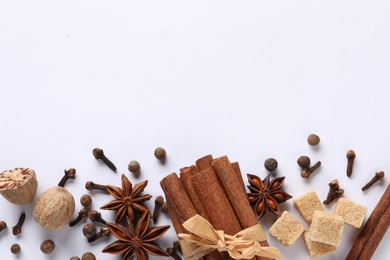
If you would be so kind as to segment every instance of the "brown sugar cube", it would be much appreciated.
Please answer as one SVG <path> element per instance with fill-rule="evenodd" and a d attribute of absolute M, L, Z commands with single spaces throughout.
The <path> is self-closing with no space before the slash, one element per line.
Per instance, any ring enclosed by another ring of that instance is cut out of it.
<path fill-rule="evenodd" d="M 308 235 L 309 239 L 315 242 L 319 242 L 335 246 L 338 246 L 340 242 L 343 230 L 344 223 L 343 218 L 337 215 L 330 214 L 320 211 L 315 211 L 309 231 Z"/>
<path fill-rule="evenodd" d="M 344 198 L 340 198 L 337 203 L 336 208 L 334 213 L 339 216 L 340 216 L 344 219 L 345 223 L 350 225 L 356 228 L 360 228 L 366 215 L 367 209 L 366 207 L 359 204 L 350 200 Z"/>
<path fill-rule="evenodd" d="M 293 215 L 292 215 L 286 211 L 284 211 L 281 216 L 271 227 L 268 232 L 277 239 L 283 245 L 288 247 L 292 245 L 304 231 L 304 227 L 299 221 L 295 219 Z"/>
<path fill-rule="evenodd" d="M 324 208 L 319 198 L 315 192 L 316 191 L 310 191 L 295 199 L 294 200 L 294 205 L 297 209 L 306 222 L 311 223 L 313 215 L 316 210 L 324 211 Z"/>
<path fill-rule="evenodd" d="M 324 243 L 318 242 L 313 241 L 309 239 L 309 236 L 307 232 L 304 232 L 303 237 L 310 257 L 318 257 L 323 256 L 334 253 L 336 250 L 337 249 L 336 246 L 329 245 Z"/>

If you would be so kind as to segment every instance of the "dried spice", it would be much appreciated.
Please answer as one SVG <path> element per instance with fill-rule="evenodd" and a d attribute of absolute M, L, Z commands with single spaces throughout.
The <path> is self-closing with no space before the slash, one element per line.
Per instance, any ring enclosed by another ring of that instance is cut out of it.
<path fill-rule="evenodd" d="M 344 190 L 345 189 L 340 189 L 339 182 L 336 178 L 335 180 L 333 180 L 327 185 L 329 185 L 329 189 L 326 200 L 323 201 L 323 204 L 328 205 L 332 202 L 343 196 Z"/>
<path fill-rule="evenodd" d="M 380 180 L 381 181 L 383 181 L 385 174 L 383 171 L 379 171 L 377 172 L 376 172 L 374 177 L 365 185 L 363 186 L 361 190 L 364 191 L 365 191 L 370 188 L 373 184 Z"/>
<path fill-rule="evenodd" d="M 135 220 L 136 212 L 143 213 L 150 210 L 147 207 L 141 204 L 145 201 L 149 200 L 152 196 L 148 194 L 140 196 L 140 195 L 144 190 L 147 185 L 148 181 L 144 181 L 136 184 L 132 188 L 132 184 L 126 176 L 122 173 L 122 189 L 111 185 L 107 185 L 107 189 L 111 195 L 116 199 L 102 206 L 101 209 L 108 210 L 117 210 L 115 220 L 116 223 L 118 223 L 127 216 L 129 217 L 132 222 Z"/>
<path fill-rule="evenodd" d="M 256 216 L 260 219 L 264 216 L 267 211 L 271 211 L 273 214 L 280 215 L 279 204 L 284 202 L 293 197 L 281 189 L 283 185 L 285 177 L 280 177 L 274 178 L 271 182 L 269 173 L 263 181 L 257 175 L 247 174 L 250 185 L 247 186 L 251 192 L 247 194 L 249 199 L 250 204 L 254 204 Z"/>
<path fill-rule="evenodd" d="M 0 174 L 0 194 L 11 203 L 19 205 L 29 203 L 33 201 L 37 188 L 38 183 L 36 177 L 34 170 L 27 168 L 16 168 L 14 169 L 5 171 Z"/>
<path fill-rule="evenodd" d="M 107 246 L 101 251 L 105 253 L 116 254 L 122 254 L 122 260 L 129 259 L 133 257 L 137 257 L 137 259 L 144 260 L 148 259 L 148 253 L 155 256 L 168 256 L 168 253 L 166 252 L 154 241 L 161 237 L 169 228 L 169 226 L 156 226 L 149 228 L 149 225 L 151 217 L 150 211 L 145 211 L 139 220 L 135 228 L 129 217 L 126 218 L 129 229 L 121 225 L 122 224 L 108 223 L 107 226 L 111 232 L 118 240 Z"/>
<path fill-rule="evenodd" d="M 61 229 L 64 225 L 68 224 L 73 215 L 75 208 L 75 201 L 73 195 L 63 187 L 65 184 L 68 177 L 65 177 L 70 173 L 65 171 L 64 181 L 60 181 L 59 186 L 55 186 L 48 189 L 41 194 L 38 199 L 34 207 L 33 216 L 35 221 L 37 222 L 46 229 L 51 230 L 56 230 Z M 71 171 L 72 178 L 75 178 L 76 170 Z"/>

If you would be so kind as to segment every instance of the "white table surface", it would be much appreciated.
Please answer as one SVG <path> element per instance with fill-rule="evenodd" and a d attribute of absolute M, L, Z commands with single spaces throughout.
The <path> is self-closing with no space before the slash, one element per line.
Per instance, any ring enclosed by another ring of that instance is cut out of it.
<path fill-rule="evenodd" d="M 192 1 L 12 1 L 0 0 L 0 170 L 22 167 L 34 168 L 39 179 L 38 195 L 49 187 L 57 184 L 65 168 L 77 168 L 77 179 L 65 185 L 74 195 L 79 209 L 78 199 L 86 192 L 84 185 L 87 180 L 120 186 L 120 173 L 125 173 L 133 183 L 148 179 L 149 183 L 145 191 L 155 196 L 163 194 L 158 182 L 165 176 L 195 162 L 197 158 L 210 153 L 216 157 L 227 154 L 232 161 L 239 161 L 243 174 L 252 173 L 265 177 L 264 160 L 274 156 L 279 162 L 277 176 L 286 176 L 285 191 L 296 197 L 311 189 L 316 190 L 322 200 L 326 198 L 329 181 L 338 178 L 346 196 L 368 207 L 367 219 L 389 182 L 388 178 L 365 193 L 359 189 L 379 170 L 389 171 L 390 137 L 389 111 L 390 55 L 390 5 L 388 1 Z M 46 231 L 31 219 L 33 204 L 17 206 L 0 199 L 0 218 L 8 223 L 9 229 L 0 233 L 0 259 L 14 259 L 8 248 L 17 241 L 23 249 L 18 259 L 66 259 L 90 250 L 100 259 L 120 259 L 100 252 L 114 237 L 90 246 L 82 235 L 82 225 L 53 232 Z M 285 259 L 309 259 L 302 237 L 290 248 L 284 247 L 267 234 L 270 244 L 279 247 Z M 323 166 L 307 181 L 300 177 L 296 159 L 302 155 L 309 155 L 313 161 L 322 160 Z M 321 259 L 344 259 L 359 231 L 346 225 L 341 244 L 336 253 Z M 116 174 L 94 159 L 91 152 L 94 147 L 101 147 L 119 168 Z M 44 256 L 39 249 L 40 242 L 50 237 L 58 244 L 52 256 Z M 353 148 L 357 154 L 353 176 L 346 178 L 346 152 Z M 28 216 L 20 237 L 14 237 L 10 230 L 23 210 Z M 390 254 L 388 233 L 382 241 L 373 259 L 388 259 Z M 127 170 L 127 164 L 134 158 L 141 163 L 142 175 L 136 180 Z M 166 148 L 168 155 L 167 163 L 162 165 L 154 158 L 153 151 L 158 145 Z M 306 137 L 313 132 L 321 137 L 321 145 L 315 150 L 307 144 Z M 94 209 L 111 200 L 106 195 L 93 193 Z M 169 247 L 176 235 L 172 227 L 160 242 L 163 247 Z M 290 200 L 280 206 L 303 221 Z M 268 214 L 261 222 L 267 231 L 276 217 Z M 103 217 L 113 220 L 113 211 L 102 211 Z M 169 219 L 163 216 L 158 224 L 170 224 Z"/>

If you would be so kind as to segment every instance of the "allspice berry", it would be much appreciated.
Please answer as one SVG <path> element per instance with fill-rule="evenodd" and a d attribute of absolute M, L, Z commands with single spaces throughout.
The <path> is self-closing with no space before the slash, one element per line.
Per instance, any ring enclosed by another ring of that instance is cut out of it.
<path fill-rule="evenodd" d="M 54 251 L 55 247 L 55 245 L 54 241 L 50 240 L 46 240 L 41 243 L 40 250 L 45 254 L 50 254 Z"/>
<path fill-rule="evenodd" d="M 320 142 L 320 137 L 318 135 L 314 134 L 310 134 L 307 138 L 307 143 L 308 141 L 309 145 L 314 146 L 318 145 Z"/>
<path fill-rule="evenodd" d="M 158 159 L 160 160 L 164 160 L 166 157 L 166 153 L 165 149 L 161 147 L 157 147 L 154 152 L 154 156 Z"/>
<path fill-rule="evenodd" d="M 84 260 L 96 260 L 96 259 L 95 255 L 91 252 L 87 252 L 83 254 L 81 259 Z"/>
<path fill-rule="evenodd" d="M 80 258 L 76 256 L 74 256 L 69 259 L 71 260 L 80 260 Z"/>
<path fill-rule="evenodd" d="M 36 177 L 34 170 L 27 168 L 13 168 L 15 169 L 3 171 L 0 175 L 0 194 L 11 203 L 19 205 L 28 203 L 33 201 L 37 188 L 38 183 Z"/>
<path fill-rule="evenodd" d="M 266 170 L 272 172 L 276 170 L 278 166 L 278 161 L 276 159 L 272 158 L 267 158 L 269 159 L 266 159 L 264 163 L 264 168 L 265 166 Z"/>
<path fill-rule="evenodd" d="M 135 173 L 139 172 L 141 167 L 140 168 L 140 163 L 138 161 L 134 160 L 132 160 L 128 165 L 128 170 L 133 173 Z"/>
<path fill-rule="evenodd" d="M 20 245 L 16 243 L 12 245 L 10 249 L 10 251 L 13 253 L 11 254 L 16 254 L 20 253 L 21 249 Z"/>

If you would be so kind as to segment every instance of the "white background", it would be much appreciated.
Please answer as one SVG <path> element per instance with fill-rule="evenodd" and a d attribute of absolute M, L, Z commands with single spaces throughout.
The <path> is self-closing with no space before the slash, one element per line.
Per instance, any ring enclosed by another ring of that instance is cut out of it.
<path fill-rule="evenodd" d="M 39 181 L 38 194 L 59 182 L 65 168 L 77 168 L 77 179 L 65 185 L 74 195 L 79 210 L 79 197 L 85 193 L 84 185 L 87 180 L 120 186 L 120 173 L 124 173 L 135 183 L 145 179 L 150 180 L 146 192 L 156 196 L 163 193 L 158 183 L 164 176 L 194 162 L 197 158 L 210 153 L 216 157 L 227 154 L 231 160 L 240 162 L 243 174 L 252 173 L 265 177 L 264 160 L 270 156 L 279 160 L 278 176 L 286 176 L 285 191 L 296 197 L 311 189 L 316 190 L 322 201 L 326 197 L 329 181 L 338 178 L 347 198 L 352 199 L 368 207 L 368 217 L 388 184 L 388 180 L 364 193 L 359 190 L 378 170 L 389 171 L 390 137 L 389 111 L 390 55 L 390 5 L 387 1 L 93 1 L 10 1 L 0 0 L 0 170 L 29 166 L 36 171 Z M 8 223 L 9 229 L 0 233 L 0 254 L 2 259 L 14 259 L 8 248 L 17 241 L 23 249 L 19 259 L 66 259 L 90 250 L 100 259 L 120 259 L 100 252 L 102 248 L 115 239 L 102 240 L 91 247 L 81 233 L 82 225 L 53 232 L 45 231 L 32 218 L 33 205 L 17 206 L 0 199 L 0 218 Z M 300 177 L 296 159 L 305 153 L 314 161 L 321 160 L 324 166 L 307 181 Z M 267 234 L 270 244 L 279 247 L 285 259 L 309 259 L 302 237 L 290 248 L 284 247 Z M 346 225 L 341 244 L 336 253 L 321 259 L 344 259 L 359 231 Z M 94 147 L 101 147 L 118 167 L 117 175 L 94 159 L 91 152 Z M 347 149 L 355 149 L 357 156 L 352 179 L 345 176 Z M 45 257 L 39 250 L 40 243 L 49 237 L 58 244 L 55 253 Z M 13 237 L 11 229 L 22 211 L 26 211 L 27 219 L 20 237 Z M 388 234 L 379 246 L 374 259 L 387 259 L 390 254 Z M 136 180 L 127 170 L 127 164 L 135 158 L 142 164 L 142 175 Z M 162 165 L 154 158 L 153 151 L 156 146 L 164 146 L 169 154 L 166 164 Z M 312 131 L 321 137 L 321 145 L 315 150 L 306 143 L 306 138 Z M 93 193 L 95 210 L 111 199 L 106 195 Z M 164 248 L 169 247 L 176 236 L 172 228 L 160 242 Z M 289 200 L 281 206 L 303 221 Z M 267 230 L 276 218 L 269 214 L 261 223 Z M 101 211 L 105 219 L 113 219 L 113 212 Z M 168 218 L 162 217 L 158 224 L 169 224 Z M 147 204 L 153 207 L 153 199 Z"/>

